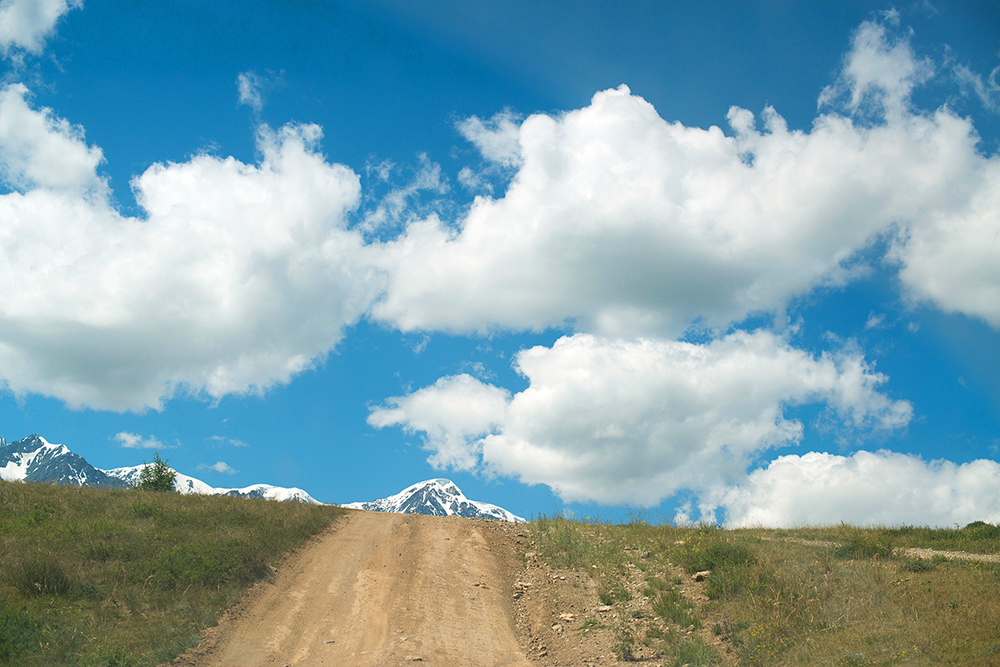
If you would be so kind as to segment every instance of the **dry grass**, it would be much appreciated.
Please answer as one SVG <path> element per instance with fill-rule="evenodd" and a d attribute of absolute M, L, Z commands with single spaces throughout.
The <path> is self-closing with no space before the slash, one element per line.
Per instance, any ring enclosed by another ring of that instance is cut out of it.
<path fill-rule="evenodd" d="M 732 648 L 739 665 L 1000 665 L 1000 566 L 984 563 L 898 557 L 892 549 L 902 546 L 948 549 L 971 545 L 976 552 L 996 552 L 996 546 L 987 543 L 994 526 L 980 525 L 964 530 L 860 528 L 845 526 L 779 531 L 756 529 L 728 531 L 710 527 L 686 528 L 647 525 L 639 519 L 621 527 L 542 518 L 532 524 L 535 548 L 556 567 L 578 567 L 592 573 L 604 591 L 624 590 L 633 596 L 616 594 L 607 599 L 632 619 L 632 635 L 675 664 L 694 641 L 684 627 L 705 625 Z M 686 573 L 711 569 L 707 590 L 709 602 L 695 606 L 680 599 L 675 574 L 679 565 Z M 703 646 L 692 665 L 719 664 L 719 654 Z M 802 544 L 801 539 L 824 539 L 837 544 Z"/>

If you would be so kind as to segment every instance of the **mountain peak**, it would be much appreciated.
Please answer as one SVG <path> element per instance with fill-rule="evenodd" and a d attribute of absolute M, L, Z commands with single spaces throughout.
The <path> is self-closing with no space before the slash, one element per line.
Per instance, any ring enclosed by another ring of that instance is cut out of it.
<path fill-rule="evenodd" d="M 458 516 L 470 518 L 484 518 L 504 520 L 514 522 L 524 522 L 524 519 L 496 505 L 468 499 L 453 481 L 442 478 L 427 480 L 411 485 L 395 495 L 369 502 L 358 502 L 341 505 L 349 508 L 398 513 L 412 513 L 436 516 Z"/>
<path fill-rule="evenodd" d="M 107 475 L 61 444 L 52 444 L 37 434 L 34 434 L 8 445 L 0 439 L 0 479 L 8 481 L 41 482 L 60 484 L 117 488 L 125 487 L 124 483 Z"/>

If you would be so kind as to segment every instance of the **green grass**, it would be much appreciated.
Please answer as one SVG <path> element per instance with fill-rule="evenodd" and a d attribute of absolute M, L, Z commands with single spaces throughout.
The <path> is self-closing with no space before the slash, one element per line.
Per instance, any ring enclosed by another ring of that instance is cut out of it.
<path fill-rule="evenodd" d="M 163 664 L 198 641 L 200 631 L 209 626 L 254 583 L 270 576 L 285 554 L 331 524 L 339 512 L 336 508 L 225 497 L 194 496 L 133 490 L 107 490 L 0 482 L 0 662 L 25 665 L 138 666 Z"/>
<path fill-rule="evenodd" d="M 581 569 L 597 580 L 603 602 L 614 605 L 629 625 L 614 627 L 612 649 L 622 657 L 637 636 L 670 665 L 721 664 L 717 650 L 685 628 L 706 627 L 733 650 L 740 665 L 994 665 L 1000 662 L 1000 565 L 943 558 L 911 558 L 898 552 L 900 546 L 989 554 L 999 552 L 1000 528 L 982 523 L 954 529 L 859 527 L 845 525 L 775 530 L 754 529 L 724 530 L 713 527 L 653 526 L 637 520 L 623 526 L 576 522 L 544 517 L 531 524 L 531 548 L 555 567 Z M 680 570 L 686 576 L 705 569 L 711 572 L 706 582 L 707 603 L 696 605 L 682 593 Z M 638 573 L 644 578 L 632 598 L 610 593 L 628 589 Z"/>

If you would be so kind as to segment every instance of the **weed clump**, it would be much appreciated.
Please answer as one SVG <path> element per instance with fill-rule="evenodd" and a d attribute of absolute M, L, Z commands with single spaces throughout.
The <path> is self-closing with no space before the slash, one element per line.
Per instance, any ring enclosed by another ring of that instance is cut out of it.
<path fill-rule="evenodd" d="M 9 583 L 23 595 L 32 597 L 44 595 L 67 595 L 73 588 L 73 583 L 63 566 L 49 555 L 34 555 L 15 566 L 9 576 Z"/>
<path fill-rule="evenodd" d="M 892 559 L 894 552 L 894 546 L 887 536 L 879 532 L 867 530 L 851 530 L 843 541 L 834 551 L 834 556 L 841 559 L 858 560 L 885 559 Z"/>

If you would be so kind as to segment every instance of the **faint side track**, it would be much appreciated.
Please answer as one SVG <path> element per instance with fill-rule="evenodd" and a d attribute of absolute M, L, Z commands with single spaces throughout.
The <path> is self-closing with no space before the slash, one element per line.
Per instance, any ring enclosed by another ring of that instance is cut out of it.
<path fill-rule="evenodd" d="M 936 555 L 940 555 L 952 560 L 962 560 L 980 562 L 1000 562 L 1000 554 L 983 554 L 955 551 L 934 550 L 929 548 L 899 547 L 893 550 L 895 554 L 918 558 L 931 558 Z M 842 546 L 836 542 L 785 537 L 773 537 L 767 536 L 760 538 L 765 540 L 790 542 L 804 545 L 834 548 Z"/>
<path fill-rule="evenodd" d="M 313 665 L 389 666 L 414 664 L 495 667 L 523 667 L 530 665 L 519 645 L 513 629 L 508 558 L 489 549 L 490 526 L 484 521 L 353 511 L 280 570 L 273 584 L 260 585 L 243 608 L 209 631 L 201 645 L 176 660 L 174 664 L 191 667 Z"/>

